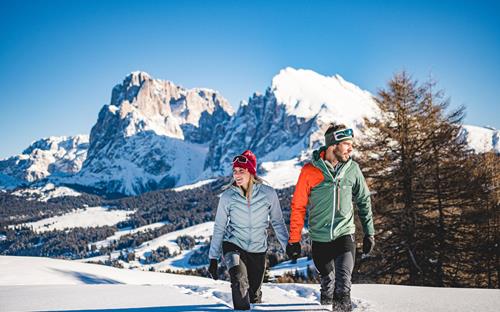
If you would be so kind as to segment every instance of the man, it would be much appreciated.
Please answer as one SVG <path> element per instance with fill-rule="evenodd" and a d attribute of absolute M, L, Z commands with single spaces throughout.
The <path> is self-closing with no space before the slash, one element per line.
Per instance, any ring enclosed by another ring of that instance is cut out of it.
<path fill-rule="evenodd" d="M 290 236 L 286 252 L 291 259 L 297 259 L 301 252 L 300 239 L 306 213 L 306 206 L 310 203 L 309 220 L 309 232 L 312 242 L 312 254 L 314 263 L 319 273 L 321 281 L 321 305 L 333 304 L 333 311 L 353 311 L 350 297 L 351 285 L 351 277 L 354 265 L 355 253 L 355 232 L 353 200 L 355 201 L 365 236 L 363 242 L 363 253 L 368 254 L 374 249 L 374 229 L 371 208 L 370 194 L 363 175 L 357 163 L 350 158 L 353 150 L 353 130 L 342 124 L 332 124 L 325 133 L 325 146 L 313 152 L 313 160 L 302 168 L 295 190 L 291 205 L 290 228 Z"/>

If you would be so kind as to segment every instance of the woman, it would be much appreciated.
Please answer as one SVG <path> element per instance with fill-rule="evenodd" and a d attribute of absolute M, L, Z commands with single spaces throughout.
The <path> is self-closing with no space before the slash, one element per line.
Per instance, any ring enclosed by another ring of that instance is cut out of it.
<path fill-rule="evenodd" d="M 262 180 L 256 174 L 257 163 L 256 156 L 248 150 L 233 158 L 233 179 L 220 197 L 209 254 L 210 262 L 209 271 L 214 279 L 218 279 L 217 272 L 218 261 L 222 253 L 230 275 L 233 303 L 234 309 L 241 310 L 250 310 L 250 303 L 261 303 L 261 292 L 260 288 L 262 283 L 265 269 L 265 256 L 267 248 L 267 230 L 270 220 L 281 246 L 285 251 L 288 239 L 288 232 L 283 218 L 279 201 L 276 192 L 272 187 L 262 184 Z"/>

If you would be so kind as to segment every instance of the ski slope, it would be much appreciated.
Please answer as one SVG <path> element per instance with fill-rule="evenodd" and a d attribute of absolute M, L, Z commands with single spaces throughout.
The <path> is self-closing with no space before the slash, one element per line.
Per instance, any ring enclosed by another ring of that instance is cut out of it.
<path fill-rule="evenodd" d="M 225 281 L 214 281 L 207 278 L 163 273 L 121 269 L 66 260 L 31 257 L 0 256 L 0 311 L 67 311 L 71 310 L 114 311 L 169 311 L 231 311 L 232 304 L 229 283 Z M 369 311 L 389 312 L 422 311 L 444 312 L 453 311 L 475 311 L 494 312 L 500 304 L 500 290 L 438 288 L 385 285 L 362 285 L 353 285 L 352 296 L 356 312 Z M 293 284 L 263 284 L 263 303 L 253 305 L 252 311 L 329 311 L 328 307 L 319 305 L 319 285 Z"/>

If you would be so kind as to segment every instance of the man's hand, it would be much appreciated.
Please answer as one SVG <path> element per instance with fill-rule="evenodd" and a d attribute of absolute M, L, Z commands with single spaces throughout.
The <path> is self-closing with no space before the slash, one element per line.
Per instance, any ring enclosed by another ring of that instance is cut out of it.
<path fill-rule="evenodd" d="M 363 241 L 363 254 L 367 254 L 366 255 L 370 254 L 373 250 L 375 245 L 375 241 L 374 236 L 366 235 L 365 234 Z"/>
<path fill-rule="evenodd" d="M 216 280 L 218 280 L 218 261 L 215 259 L 210 259 L 210 264 L 208 270 L 208 271 L 213 279 Z"/>
<path fill-rule="evenodd" d="M 297 243 L 288 243 L 286 248 L 286 252 L 288 256 L 291 260 L 297 260 L 301 253 L 301 247 L 300 242 L 295 242 Z"/>

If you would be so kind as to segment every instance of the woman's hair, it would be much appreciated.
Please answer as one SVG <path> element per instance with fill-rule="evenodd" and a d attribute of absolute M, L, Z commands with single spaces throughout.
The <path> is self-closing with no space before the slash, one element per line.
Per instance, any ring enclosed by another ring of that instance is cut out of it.
<path fill-rule="evenodd" d="M 246 192 L 244 190 L 244 193 L 247 198 L 247 200 L 251 196 L 254 184 L 265 184 L 263 183 L 269 184 L 264 179 L 259 176 L 255 175 L 251 175 L 248 188 Z M 236 186 L 235 181 L 233 177 L 231 177 L 231 181 L 227 184 L 222 187 L 223 192 L 224 191 L 228 189 L 232 186 Z"/>

